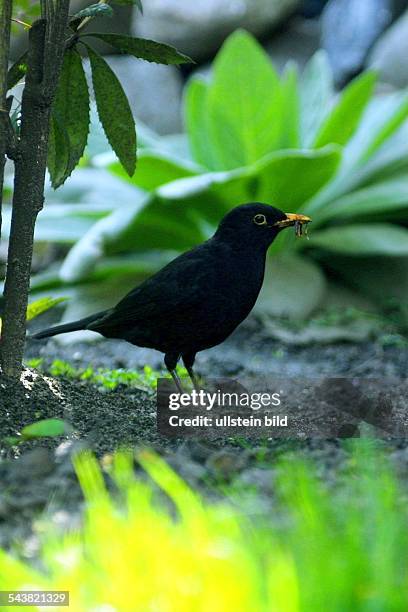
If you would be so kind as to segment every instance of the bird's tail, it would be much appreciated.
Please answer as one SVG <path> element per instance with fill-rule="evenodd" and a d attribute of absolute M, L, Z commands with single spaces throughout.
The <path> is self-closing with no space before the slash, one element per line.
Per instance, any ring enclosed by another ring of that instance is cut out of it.
<path fill-rule="evenodd" d="M 60 325 L 45 329 L 29 336 L 31 337 L 29 338 L 40 339 L 51 337 L 59 334 L 86 329 L 89 324 L 95 321 L 105 314 L 106 310 L 81 319 L 73 322 Z"/>

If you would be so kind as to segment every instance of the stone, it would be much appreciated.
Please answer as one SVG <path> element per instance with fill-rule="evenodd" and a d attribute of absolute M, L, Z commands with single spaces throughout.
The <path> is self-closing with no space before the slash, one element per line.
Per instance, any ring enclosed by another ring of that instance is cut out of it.
<path fill-rule="evenodd" d="M 48 475 L 54 470 L 55 464 L 52 452 L 48 449 L 43 447 L 39 447 L 26 452 L 16 461 L 12 463 L 9 475 L 10 481 L 31 481 L 37 478 L 43 478 Z"/>
<path fill-rule="evenodd" d="M 276 34 L 270 42 L 266 46 L 266 50 L 271 58 L 276 69 L 281 73 L 289 60 L 295 62 L 301 70 L 308 61 L 320 47 L 320 25 L 318 20 L 310 19 L 303 19 L 299 16 L 292 19 L 284 30 Z"/>
<path fill-rule="evenodd" d="M 307 17 L 305 18 L 311 19 L 316 17 L 321 14 L 328 0 L 303 0 L 299 11 L 301 15 Z"/>
<path fill-rule="evenodd" d="M 213 453 L 206 461 L 206 467 L 213 476 L 217 478 L 228 480 L 234 475 L 242 471 L 246 466 L 248 462 L 248 453 L 243 451 L 237 452 L 230 452 L 227 450 L 220 450 Z"/>
<path fill-rule="evenodd" d="M 206 59 L 213 55 L 228 35 L 236 29 L 242 27 L 258 36 L 262 36 L 279 24 L 293 12 L 299 5 L 299 0 L 194 0 L 150 0 L 144 4 L 144 14 L 142 18 L 138 12 L 134 11 L 133 31 L 135 35 L 153 39 L 174 45 L 177 49 L 189 55 L 196 61 Z"/>
<path fill-rule="evenodd" d="M 398 88 L 405 88 L 408 84 L 408 66 L 407 62 L 408 52 L 408 10 L 381 36 L 373 48 L 368 59 L 367 66 L 378 71 L 381 80 Z"/>
<path fill-rule="evenodd" d="M 363 66 L 370 50 L 379 36 L 390 24 L 398 11 L 398 2 L 392 0 L 335 0 L 330 0 L 322 13 L 322 47 L 327 51 L 332 68 L 334 72 L 335 82 L 339 85 L 343 85 L 354 76 L 359 73 Z"/>

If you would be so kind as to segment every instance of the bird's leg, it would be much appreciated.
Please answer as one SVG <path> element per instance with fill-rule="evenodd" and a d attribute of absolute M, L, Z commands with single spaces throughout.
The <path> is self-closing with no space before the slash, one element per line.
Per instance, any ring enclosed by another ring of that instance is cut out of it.
<path fill-rule="evenodd" d="M 183 389 L 181 381 L 176 370 L 178 359 L 179 361 L 179 355 L 174 353 L 166 353 L 164 358 L 164 362 L 166 367 L 171 375 L 179 392 L 180 393 L 184 393 L 184 389 Z"/>
<path fill-rule="evenodd" d="M 183 362 L 186 368 L 190 378 L 193 384 L 194 389 L 198 391 L 200 390 L 200 387 L 199 382 L 195 373 L 193 369 L 193 365 L 195 360 L 196 355 L 197 354 L 194 353 L 190 354 L 183 354 L 182 356 Z"/>

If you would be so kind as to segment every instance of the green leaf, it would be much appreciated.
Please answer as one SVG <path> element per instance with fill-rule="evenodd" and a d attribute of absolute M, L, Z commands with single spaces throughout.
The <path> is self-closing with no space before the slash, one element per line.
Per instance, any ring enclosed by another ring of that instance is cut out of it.
<path fill-rule="evenodd" d="M 64 126 L 57 118 L 54 114 L 51 114 L 50 121 L 50 128 L 48 146 L 47 167 L 50 175 L 51 183 L 54 188 L 63 183 L 67 172 L 69 157 L 70 146 L 68 134 Z"/>
<path fill-rule="evenodd" d="M 7 445 L 14 446 L 20 444 L 23 440 L 21 437 L 11 436 L 12 437 L 8 437 L 4 438 L 3 442 L 9 444 Z"/>
<path fill-rule="evenodd" d="M 301 78 L 300 85 L 301 127 L 301 141 L 304 146 L 310 146 L 315 138 L 318 130 L 327 112 L 333 92 L 333 77 L 329 62 L 325 51 L 321 50 L 316 52 L 306 65 Z"/>
<path fill-rule="evenodd" d="M 52 111 L 53 119 L 51 127 L 51 133 L 48 157 L 48 167 L 53 187 L 56 188 L 64 183 L 78 163 L 83 154 L 87 142 L 89 127 L 89 93 L 81 57 L 75 49 L 69 49 L 65 52 L 62 70 Z"/>
<path fill-rule="evenodd" d="M 33 319 L 57 305 L 65 301 L 65 298 L 57 298 L 45 297 L 47 298 L 42 298 L 31 303 L 27 306 L 26 318 L 27 322 Z"/>
<path fill-rule="evenodd" d="M 329 143 L 346 144 L 356 130 L 363 113 L 373 93 L 376 80 L 376 75 L 372 72 L 366 72 L 351 82 L 342 93 L 340 99 L 328 116 L 321 127 L 313 145 L 317 148 L 324 146 Z"/>
<path fill-rule="evenodd" d="M 279 144 L 281 148 L 296 148 L 300 147 L 300 112 L 299 103 L 298 76 L 297 67 L 295 63 L 290 62 L 286 67 L 283 75 L 281 84 L 282 90 L 282 132 Z"/>
<path fill-rule="evenodd" d="M 319 214 L 317 221 L 321 223 L 327 219 L 366 215 L 380 213 L 385 213 L 395 210 L 400 210 L 408 207 L 408 182 L 405 176 L 398 176 L 387 181 L 379 182 L 362 189 L 349 193 L 342 197 L 328 204 Z"/>
<path fill-rule="evenodd" d="M 279 151 L 258 162 L 255 167 L 255 173 L 258 183 L 256 194 L 257 199 L 273 204 L 289 212 L 295 211 L 325 185 L 334 175 L 339 165 L 341 157 L 339 147 L 329 146 L 318 150 L 293 150 Z"/>
<path fill-rule="evenodd" d="M 121 53 L 132 55 L 140 59 L 161 64 L 172 65 L 177 65 L 187 63 L 193 63 L 193 60 L 187 56 L 179 52 L 172 46 L 146 39 L 133 37 L 121 34 L 101 33 L 86 33 L 85 35 L 97 38 L 112 46 Z"/>
<path fill-rule="evenodd" d="M 25 76 L 27 69 L 27 60 L 28 52 L 24 52 L 20 57 L 11 67 L 8 72 L 7 77 L 7 90 L 11 89 Z"/>
<path fill-rule="evenodd" d="M 380 124 L 380 128 L 359 160 L 360 164 L 368 160 L 401 126 L 408 119 L 408 96 L 405 94 L 403 99 L 399 102 L 397 107 L 391 116 L 386 121 L 382 115 L 382 120 Z"/>
<path fill-rule="evenodd" d="M 404 107 L 408 98 L 406 93 L 397 92 L 390 94 L 376 96 L 371 99 L 355 133 L 346 146 L 342 171 L 347 184 L 351 172 L 360 171 L 376 158 L 377 154 L 381 154 L 383 149 L 394 148 L 392 144 L 388 146 L 390 139 L 398 135 L 404 122 Z"/>
<path fill-rule="evenodd" d="M 214 148 L 217 152 L 218 170 L 227 170 L 251 164 L 276 148 L 280 138 L 282 122 L 282 103 L 279 79 L 266 53 L 251 35 L 243 31 L 237 31 L 229 37 L 218 54 L 214 63 L 214 78 L 208 94 L 208 105 L 210 137 Z"/>
<path fill-rule="evenodd" d="M 31 303 L 27 306 L 26 316 L 26 320 L 29 321 L 58 304 L 66 300 L 66 297 L 58 298 L 54 298 L 46 297 L 35 301 Z M 2 326 L 2 320 L 0 317 L 0 333 Z"/>
<path fill-rule="evenodd" d="M 95 222 L 112 211 L 110 210 L 104 210 L 103 212 L 94 205 L 86 207 L 79 205 L 68 205 L 60 204 L 56 205 L 48 204 L 39 216 L 35 228 L 35 241 L 40 242 L 59 243 L 67 245 L 71 245 L 81 238 L 92 226 Z M 4 236 L 9 235 L 10 225 L 10 211 L 4 211 L 3 225 L 4 231 Z"/>
<path fill-rule="evenodd" d="M 345 254 L 351 256 L 356 255 L 370 255 L 397 256 L 408 255 L 408 230 L 404 228 L 389 224 L 355 224 L 329 228 L 311 233 L 309 245 L 315 247 L 319 247 L 332 252 Z"/>
<path fill-rule="evenodd" d="M 119 251 L 124 249 L 118 237 L 126 231 L 141 210 L 147 203 L 149 199 L 148 195 L 141 194 L 138 202 L 137 200 L 130 206 L 122 207 L 114 211 L 100 220 L 91 227 L 88 232 L 83 235 L 69 252 L 62 266 L 60 275 L 62 279 L 69 282 L 76 281 L 89 275 L 98 260 L 104 256 L 113 244 L 119 244 Z"/>
<path fill-rule="evenodd" d="M 241 180 L 243 177 L 248 183 L 252 177 L 250 169 L 244 168 L 223 172 L 211 172 L 191 177 L 182 178 L 163 185 L 157 188 L 157 194 L 162 198 L 166 200 L 188 200 L 198 195 L 202 196 L 206 193 L 208 198 L 211 192 L 219 186 L 224 186 L 231 183 L 236 179 Z M 231 207 L 234 202 L 230 202 Z"/>
<path fill-rule="evenodd" d="M 112 7 L 107 4 L 103 3 L 96 3 L 98 4 L 93 4 L 83 9 L 74 15 L 75 18 L 96 17 L 105 16 L 112 17 L 114 13 Z"/>
<path fill-rule="evenodd" d="M 121 166 L 117 163 L 112 164 L 108 167 L 111 172 L 132 184 L 147 191 L 151 191 L 165 184 L 181 178 L 194 176 L 198 174 L 198 170 L 192 166 L 188 167 L 180 163 L 168 156 L 162 155 L 154 151 L 144 149 L 139 154 L 137 172 L 130 178 L 126 176 Z"/>
<path fill-rule="evenodd" d="M 185 97 L 185 120 L 191 149 L 194 159 L 199 163 L 211 170 L 217 170 L 218 166 L 214 149 L 209 130 L 208 105 L 208 98 L 209 86 L 203 79 L 197 78 L 192 78 L 187 85 Z"/>
<path fill-rule="evenodd" d="M 72 431 L 72 427 L 64 420 L 56 418 L 52 418 L 48 419 L 44 419 L 31 424 L 23 428 L 20 435 L 27 440 L 28 439 L 47 437 L 55 437 L 65 435 Z"/>
<path fill-rule="evenodd" d="M 108 140 L 122 165 L 130 176 L 134 173 L 136 165 L 136 137 L 135 124 L 128 100 L 117 77 L 104 59 L 87 46 L 92 72 L 92 77 L 98 114 Z"/>

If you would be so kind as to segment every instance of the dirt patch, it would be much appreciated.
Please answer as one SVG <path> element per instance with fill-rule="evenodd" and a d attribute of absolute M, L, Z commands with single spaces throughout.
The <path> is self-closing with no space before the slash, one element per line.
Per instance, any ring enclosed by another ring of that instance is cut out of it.
<path fill-rule="evenodd" d="M 12 436 L 35 420 L 53 417 L 63 418 L 71 424 L 74 432 L 69 439 L 50 439 L 26 443 L 15 449 L 3 444 L 0 459 L 0 546 L 13 547 L 17 541 L 24 542 L 22 553 L 32 557 L 39 544 L 37 533 L 42 520 L 65 526 L 73 526 L 80 519 L 82 498 L 71 463 L 71 453 L 84 445 L 91 448 L 100 456 L 122 446 L 151 446 L 166 457 L 167 461 L 193 486 L 210 497 L 219 495 L 218 482 L 238 482 L 243 490 L 257 488 L 256 498 L 249 496 L 248 511 L 252 513 L 258 508 L 273 508 L 274 463 L 278 454 L 295 451 L 311 457 L 317 462 L 325 479 L 334 481 L 348 457 L 347 446 L 337 439 L 282 440 L 254 441 L 244 446 L 237 440 L 229 439 L 213 442 L 186 440 L 169 440 L 159 436 L 156 429 L 156 404 L 154 394 L 134 388 L 121 386 L 109 393 L 83 382 L 51 378 L 30 370 L 25 370 L 21 386 L 0 383 L 0 437 Z M 379 392 L 383 379 L 393 380 L 400 386 L 405 379 L 408 368 L 408 352 L 407 348 L 383 347 L 378 343 L 317 345 L 305 347 L 287 346 L 269 338 L 255 320 L 251 319 L 222 345 L 197 356 L 197 370 L 205 377 L 227 376 L 235 378 L 261 376 L 302 378 L 347 377 L 370 378 Z M 162 356 L 155 352 L 136 348 L 122 342 L 104 341 L 94 344 L 80 343 L 64 346 L 52 341 L 42 343 L 28 342 L 26 359 L 42 356 L 45 368 L 56 358 L 72 363 L 77 367 L 140 368 L 147 363 L 156 368 L 162 368 Z M 392 437 L 381 442 L 389 451 L 403 476 L 408 480 L 408 444 L 406 439 Z M 399 418 L 406 422 L 406 410 L 401 410 Z"/>
<path fill-rule="evenodd" d="M 41 419 L 56 417 L 66 420 L 74 428 L 73 439 L 80 439 L 98 454 L 109 452 L 122 445 L 158 443 L 159 439 L 155 425 L 156 421 L 155 402 L 153 395 L 140 390 L 124 388 L 112 393 L 104 393 L 96 387 L 83 382 L 52 378 L 30 369 L 25 369 L 21 378 L 21 384 L 2 382 L 0 386 L 0 430 L 2 439 L 16 435 L 24 426 Z M 19 451 L 23 450 L 28 446 L 56 446 L 60 441 L 46 440 L 21 444 Z M 3 454 L 11 454 L 8 445 L 1 444 Z"/>

